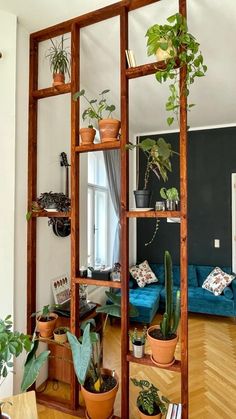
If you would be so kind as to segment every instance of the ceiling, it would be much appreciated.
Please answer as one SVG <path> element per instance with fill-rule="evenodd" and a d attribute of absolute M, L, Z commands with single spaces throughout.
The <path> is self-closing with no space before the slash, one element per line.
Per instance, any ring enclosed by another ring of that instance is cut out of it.
<path fill-rule="evenodd" d="M 236 124 L 236 84 L 235 80 L 236 68 L 236 54 L 234 42 L 236 38 L 236 0 L 231 0 L 188 0 L 188 22 L 189 30 L 198 40 L 208 68 L 207 76 L 197 80 L 192 87 L 190 101 L 196 105 L 189 115 L 189 126 L 194 127 L 200 127 Z M 119 102 L 119 84 L 116 79 L 119 63 L 119 56 L 114 51 L 115 37 L 119 38 L 119 25 L 111 23 L 111 27 L 107 27 L 105 21 L 84 29 L 84 40 L 81 47 L 86 58 L 91 61 L 82 68 L 82 80 L 83 86 L 94 94 L 105 88 L 115 89 L 114 99 L 115 103 Z M 0 9 L 17 15 L 19 23 L 26 28 L 30 33 L 116 2 L 111 0 L 16 0 L 0 0 Z M 160 86 L 152 75 L 141 79 L 135 79 L 130 82 L 130 125 L 132 133 L 142 133 L 159 132 L 167 129 L 164 104 L 168 93 L 166 86 Z M 134 50 L 137 64 L 154 61 L 154 58 L 147 58 L 146 49 L 145 33 L 148 27 L 157 22 L 163 23 L 168 16 L 176 12 L 178 7 L 178 0 L 163 0 L 158 3 L 151 5 L 130 13 L 129 26 L 129 47 Z M 106 60 L 107 74 L 98 63 L 100 52 L 102 60 Z M 101 73 L 101 82 L 99 83 L 97 75 L 99 66 Z"/>

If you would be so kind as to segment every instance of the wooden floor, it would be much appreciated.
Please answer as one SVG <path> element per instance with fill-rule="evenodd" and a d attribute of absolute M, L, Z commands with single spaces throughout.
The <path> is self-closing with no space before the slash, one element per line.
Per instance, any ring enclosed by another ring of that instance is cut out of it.
<path fill-rule="evenodd" d="M 236 324 L 233 319 L 221 317 L 191 314 L 189 318 L 189 372 L 190 394 L 190 419 L 236 419 Z M 131 377 L 135 377 L 139 379 L 144 378 L 153 382 L 168 398 L 174 402 L 180 402 L 180 377 L 179 373 L 172 373 L 155 368 L 147 367 L 143 368 L 136 364 L 131 364 L 130 369 Z M 120 377 L 120 330 L 119 319 L 116 323 L 111 326 L 107 324 L 105 333 L 104 354 L 104 366 L 115 368 Z M 39 419 L 71 419 L 75 417 L 51 409 L 38 405 Z M 138 419 L 137 410 L 135 404 L 137 392 L 136 388 L 131 383 L 130 388 L 130 419 Z M 115 408 L 116 415 L 120 416 L 120 392 L 119 390 Z M 155 318 L 154 325 L 159 318 Z"/>

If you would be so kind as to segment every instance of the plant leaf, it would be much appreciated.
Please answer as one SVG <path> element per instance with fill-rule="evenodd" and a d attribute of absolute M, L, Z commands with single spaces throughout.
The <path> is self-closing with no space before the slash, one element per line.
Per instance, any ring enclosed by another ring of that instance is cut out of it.
<path fill-rule="evenodd" d="M 67 336 L 71 347 L 74 367 L 76 375 L 80 384 L 83 385 L 85 381 L 88 370 L 91 362 L 92 346 L 90 336 L 90 324 L 86 325 L 83 336 L 82 345 L 78 340 L 75 335 L 74 335 L 67 331 Z"/>

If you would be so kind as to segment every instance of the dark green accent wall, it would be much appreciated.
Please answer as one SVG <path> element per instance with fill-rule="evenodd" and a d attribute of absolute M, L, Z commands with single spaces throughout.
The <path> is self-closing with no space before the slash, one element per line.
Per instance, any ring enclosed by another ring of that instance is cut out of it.
<path fill-rule="evenodd" d="M 236 126 L 226 128 L 190 131 L 188 139 L 189 144 L 188 149 L 188 233 L 189 263 L 194 264 L 231 266 L 232 251 L 231 246 L 231 174 L 236 172 Z M 150 246 L 145 246 L 145 242 L 151 239 L 155 226 L 156 219 L 139 219 L 137 223 L 137 258 L 139 262 L 145 259 L 151 262 L 162 262 L 164 253 L 167 249 L 171 252 L 174 263 L 179 264 L 179 235 L 180 225 L 168 223 L 164 220 L 159 221 L 159 229 L 155 240 Z M 173 157 L 173 169 L 166 184 L 158 179 L 152 174 L 149 185 L 153 192 L 151 205 L 154 206 L 156 200 L 161 200 L 159 191 L 162 186 L 169 187 L 174 186 L 179 189 L 179 157 Z M 174 150 L 178 150 L 178 134 L 166 134 L 162 136 L 171 143 Z M 141 180 L 143 176 L 145 156 L 140 152 L 139 170 Z M 220 248 L 214 248 L 214 239 L 220 239 Z M 149 138 L 157 138 L 163 135 L 156 135 Z"/>

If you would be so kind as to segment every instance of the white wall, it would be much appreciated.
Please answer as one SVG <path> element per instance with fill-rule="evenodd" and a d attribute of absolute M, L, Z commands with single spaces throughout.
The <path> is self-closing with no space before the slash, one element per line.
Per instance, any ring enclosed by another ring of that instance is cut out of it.
<path fill-rule="evenodd" d="M 15 189 L 15 104 L 16 74 L 16 26 L 17 28 L 16 16 L 0 11 L 0 37 L 1 41 L 0 48 L 3 56 L 0 60 L 0 116 L 1 136 L 0 147 L 1 165 L 0 188 L 0 211 L 1 215 L 0 222 L 0 317 L 4 317 L 8 314 L 13 314 L 13 297 L 14 275 L 14 211 Z M 1 396 L 10 394 L 12 390 L 12 376 L 10 375 L 1 387 Z"/>

